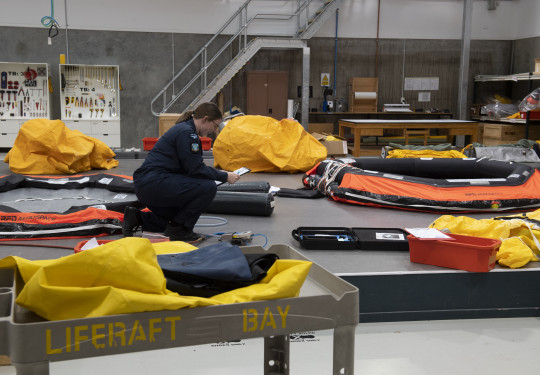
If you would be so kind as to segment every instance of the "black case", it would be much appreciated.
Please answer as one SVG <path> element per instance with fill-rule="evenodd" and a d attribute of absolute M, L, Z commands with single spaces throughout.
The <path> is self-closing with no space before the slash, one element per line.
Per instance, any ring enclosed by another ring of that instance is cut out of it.
<path fill-rule="evenodd" d="M 352 228 L 353 233 L 357 239 L 358 249 L 365 250 L 390 250 L 409 251 L 409 244 L 407 238 L 408 232 L 407 232 L 400 228 Z"/>
<path fill-rule="evenodd" d="M 409 247 L 407 237 L 408 233 L 400 228 L 371 228 L 323 227 L 299 227 L 292 231 L 293 238 L 300 242 L 304 249 L 313 250 L 385 250 L 408 251 Z"/>
<path fill-rule="evenodd" d="M 342 250 L 351 250 L 357 248 L 357 240 L 351 228 L 339 227 L 299 227 L 291 232 L 293 237 L 300 242 L 303 248 L 311 250 L 333 250 L 337 249 Z"/>

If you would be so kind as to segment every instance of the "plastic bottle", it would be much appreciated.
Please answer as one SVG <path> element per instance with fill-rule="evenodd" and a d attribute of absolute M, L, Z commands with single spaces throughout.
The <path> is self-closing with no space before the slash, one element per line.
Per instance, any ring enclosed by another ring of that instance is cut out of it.
<path fill-rule="evenodd" d="M 540 109 L 540 88 L 537 88 L 524 98 L 520 104 L 519 105 L 519 110 L 522 112 L 529 111 L 537 109 Z"/>

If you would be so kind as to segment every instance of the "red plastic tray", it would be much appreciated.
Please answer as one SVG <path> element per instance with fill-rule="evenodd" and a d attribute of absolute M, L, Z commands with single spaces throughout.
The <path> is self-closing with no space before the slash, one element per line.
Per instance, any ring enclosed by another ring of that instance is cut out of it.
<path fill-rule="evenodd" d="M 211 138 L 207 137 L 200 137 L 200 138 L 202 145 L 202 149 L 206 151 L 207 151 L 211 150 L 212 140 Z"/>
<path fill-rule="evenodd" d="M 150 151 L 158 140 L 158 138 L 146 137 L 142 139 L 143 143 L 143 149 L 146 151 Z"/>
<path fill-rule="evenodd" d="M 420 239 L 412 235 L 407 236 L 409 243 L 410 260 L 412 262 L 432 265 L 474 272 L 487 272 L 494 268 L 496 260 L 496 254 L 501 242 L 500 240 L 453 234 L 447 234 L 455 240 L 430 240 Z"/>

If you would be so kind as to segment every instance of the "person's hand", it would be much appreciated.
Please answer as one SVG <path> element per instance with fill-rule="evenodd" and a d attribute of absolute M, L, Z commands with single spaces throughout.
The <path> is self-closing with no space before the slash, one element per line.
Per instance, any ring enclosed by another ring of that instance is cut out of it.
<path fill-rule="evenodd" d="M 239 180 L 241 176 L 236 173 L 232 172 L 227 172 L 228 175 L 227 180 L 228 183 L 233 184 Z"/>

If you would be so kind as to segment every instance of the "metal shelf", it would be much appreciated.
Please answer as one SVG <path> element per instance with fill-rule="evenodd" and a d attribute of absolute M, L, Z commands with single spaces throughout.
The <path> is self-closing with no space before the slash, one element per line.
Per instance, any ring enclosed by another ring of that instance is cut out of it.
<path fill-rule="evenodd" d="M 529 73 L 519 73 L 508 75 L 479 75 L 475 76 L 474 80 L 475 84 L 475 94 L 476 92 L 476 82 L 509 82 L 528 81 L 529 91 L 533 90 L 532 89 L 532 80 L 540 80 L 540 74 L 528 72 Z M 529 126 L 531 123 L 530 115 L 531 114 L 527 113 L 527 119 L 493 119 L 483 116 L 479 117 L 481 121 L 497 122 L 515 124 L 525 124 L 524 138 L 529 138 Z M 473 96 L 476 97 L 476 94 Z"/>
<path fill-rule="evenodd" d="M 518 74 L 506 75 L 478 75 L 474 77 L 475 82 L 485 82 L 506 81 L 519 81 L 536 80 L 540 80 L 540 74 L 528 73 L 516 73 Z"/>
<path fill-rule="evenodd" d="M 476 119 L 480 120 L 478 121 L 494 122 L 498 122 L 514 124 L 526 124 L 526 119 L 511 119 L 505 118 L 497 119 L 491 118 L 487 116 L 482 116 Z"/>

